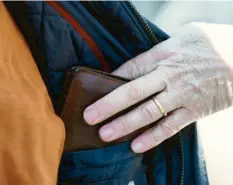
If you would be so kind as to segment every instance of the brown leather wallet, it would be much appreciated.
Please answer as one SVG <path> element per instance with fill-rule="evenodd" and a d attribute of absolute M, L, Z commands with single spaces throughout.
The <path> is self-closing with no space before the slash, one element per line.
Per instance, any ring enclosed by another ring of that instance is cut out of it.
<path fill-rule="evenodd" d="M 120 143 L 126 141 L 132 140 L 138 132 L 135 132 L 122 138 L 112 142 L 104 142 L 99 138 L 98 133 L 99 128 L 105 123 L 109 122 L 116 117 L 122 115 L 126 111 L 124 111 L 109 119 L 97 125 L 93 126 L 89 126 L 85 121 L 83 117 L 83 112 L 86 107 L 105 95 L 127 82 L 128 80 L 107 73 L 86 68 L 82 67 L 75 67 L 69 75 L 65 84 L 65 90 L 64 95 L 60 103 L 61 107 L 60 112 L 60 116 L 64 122 L 66 131 L 66 137 L 64 151 L 74 151 L 99 148 L 114 144 Z"/>

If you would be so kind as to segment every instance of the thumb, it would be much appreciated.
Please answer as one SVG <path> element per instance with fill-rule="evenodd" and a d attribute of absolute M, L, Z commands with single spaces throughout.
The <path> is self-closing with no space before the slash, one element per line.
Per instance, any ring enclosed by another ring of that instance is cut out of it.
<path fill-rule="evenodd" d="M 121 66 L 119 68 L 112 72 L 112 74 L 126 78 L 130 80 L 132 80 L 140 77 L 153 71 L 156 67 L 158 63 L 158 61 L 163 60 L 169 57 L 169 54 L 161 51 L 157 48 L 155 47 L 139 55 L 128 61 Z"/>

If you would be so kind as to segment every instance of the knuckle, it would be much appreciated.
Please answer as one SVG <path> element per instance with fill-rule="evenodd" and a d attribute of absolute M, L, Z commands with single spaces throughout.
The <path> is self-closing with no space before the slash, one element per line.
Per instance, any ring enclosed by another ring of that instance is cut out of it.
<path fill-rule="evenodd" d="M 175 99 L 174 97 L 174 101 L 175 103 L 177 108 L 178 108 L 182 107 L 183 103 L 182 102 L 182 97 L 181 99 L 178 95 Z"/>
<path fill-rule="evenodd" d="M 143 116 L 144 115 L 148 120 L 148 121 L 153 122 L 156 120 L 157 120 L 158 114 L 156 110 L 157 110 L 157 107 L 153 100 L 148 100 L 150 101 L 146 104 L 141 106 L 141 111 Z"/>
<path fill-rule="evenodd" d="M 127 74 L 133 79 L 134 79 L 140 76 L 141 74 L 140 69 L 137 63 L 137 57 L 133 59 L 132 59 L 129 66 L 127 68 Z"/>
<path fill-rule="evenodd" d="M 152 128 L 148 133 L 151 139 L 152 145 L 155 145 L 161 142 L 160 141 L 154 134 L 154 130 Z"/>
<path fill-rule="evenodd" d="M 161 71 L 161 74 L 160 74 L 163 80 L 167 85 L 171 83 L 171 80 L 174 78 L 173 73 L 175 72 L 170 72 L 170 69 L 168 69 L 164 67 L 160 67 L 160 69 L 163 69 L 159 71 Z"/>
<path fill-rule="evenodd" d="M 161 129 L 162 129 L 166 136 L 167 137 L 169 137 L 175 134 L 176 133 L 177 133 L 176 127 L 175 129 L 170 123 L 166 122 L 165 122 L 161 124 L 160 125 Z"/>
<path fill-rule="evenodd" d="M 156 52 L 153 52 L 149 50 L 149 51 L 143 53 L 141 56 L 142 59 L 138 61 L 146 62 L 147 61 L 153 61 L 155 58 L 154 53 Z"/>
<path fill-rule="evenodd" d="M 168 95 L 170 100 L 172 100 L 170 101 L 174 103 L 174 108 L 178 108 L 182 107 L 182 93 L 180 92 L 179 94 L 177 93 L 178 94 Z"/>
<path fill-rule="evenodd" d="M 132 83 L 130 81 L 127 85 L 127 95 L 130 99 L 134 100 L 138 100 L 141 99 L 142 95 L 142 91 L 141 87 L 139 87 L 136 83 Z"/>
<path fill-rule="evenodd" d="M 122 117 L 120 118 L 119 119 L 119 120 L 122 130 L 123 135 L 125 135 L 131 132 L 133 129 L 131 125 L 128 121 L 124 120 L 126 119 Z"/>

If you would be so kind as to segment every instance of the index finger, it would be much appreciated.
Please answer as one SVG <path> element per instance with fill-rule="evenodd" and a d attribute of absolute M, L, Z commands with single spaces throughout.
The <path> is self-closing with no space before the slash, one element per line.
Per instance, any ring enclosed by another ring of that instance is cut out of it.
<path fill-rule="evenodd" d="M 107 119 L 121 111 L 131 106 L 152 95 L 158 92 L 163 90 L 165 88 L 166 84 L 162 77 L 161 72 L 155 71 L 153 72 L 148 74 L 130 82 L 116 89 L 109 94 L 97 101 L 93 104 L 86 108 L 84 112 L 84 118 L 88 124 L 93 125 L 94 125 L 103 121 Z"/>

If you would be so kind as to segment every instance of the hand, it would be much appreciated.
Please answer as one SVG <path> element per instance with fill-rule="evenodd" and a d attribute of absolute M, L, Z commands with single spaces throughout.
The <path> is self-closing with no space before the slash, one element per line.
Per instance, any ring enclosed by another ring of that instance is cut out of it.
<path fill-rule="evenodd" d="M 144 152 L 159 144 L 176 133 L 189 124 L 203 117 L 219 111 L 232 105 L 233 97 L 233 72 L 232 68 L 233 62 L 233 26 L 229 25 L 219 25 L 200 23 L 194 23 L 184 26 L 173 35 L 166 41 L 158 45 L 146 52 L 129 61 L 112 73 L 132 80 L 132 81 L 118 88 L 88 107 L 84 112 L 84 117 L 88 124 L 93 125 L 105 120 L 126 108 L 139 102 L 142 100 L 151 96 L 152 98 L 126 114 L 105 125 L 99 131 L 100 137 L 107 142 L 114 140 L 152 123 L 158 121 L 155 126 L 139 136 L 132 142 L 132 149 L 138 153 Z M 164 118 L 156 103 L 156 100 L 161 104 L 168 113 Z"/>

